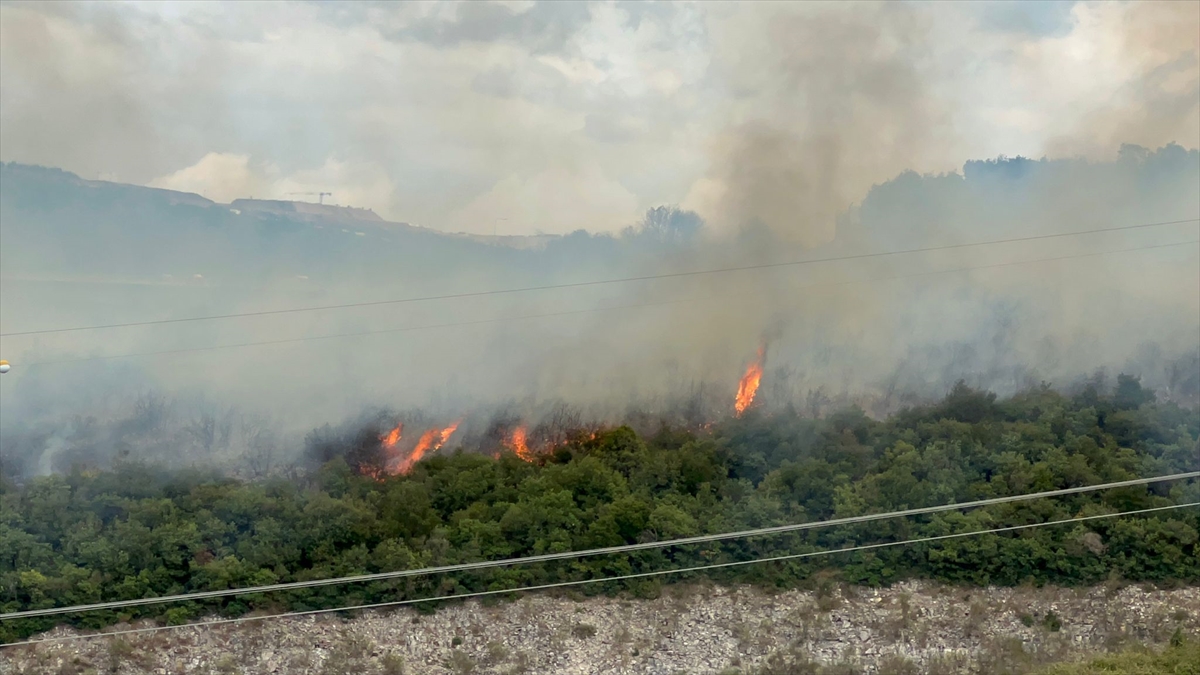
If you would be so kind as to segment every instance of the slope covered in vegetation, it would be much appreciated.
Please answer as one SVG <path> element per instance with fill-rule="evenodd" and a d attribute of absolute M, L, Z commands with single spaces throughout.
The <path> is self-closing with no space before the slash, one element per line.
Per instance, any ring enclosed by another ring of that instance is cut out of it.
<path fill-rule="evenodd" d="M 1079 664 L 1059 664 L 1043 670 L 1039 675 L 1098 675 L 1119 673 L 1125 675 L 1200 675 L 1200 643 L 1181 640 L 1174 641 L 1164 652 L 1157 652 L 1143 648 L 1127 650 L 1118 654 L 1104 656 Z"/>
<path fill-rule="evenodd" d="M 335 457 L 301 479 L 247 483 L 200 471 L 168 472 L 138 463 L 40 478 L 20 486 L 4 482 L 0 518 L 0 611 L 9 611 L 402 569 L 591 548 L 981 499 L 1197 469 L 1200 419 L 1195 411 L 1157 401 L 1132 378 L 1122 377 L 1111 394 L 1090 388 L 1072 397 L 1041 387 L 1004 400 L 960 385 L 938 404 L 905 411 L 880 422 L 852 409 L 820 420 L 784 414 L 727 420 L 702 433 L 667 428 L 643 438 L 626 426 L 576 438 L 528 462 L 508 452 L 497 458 L 470 452 L 433 456 L 417 464 L 410 474 L 380 480 L 358 475 L 342 457 Z M 214 611 L 233 616 L 253 610 L 301 610 L 592 578 L 1031 523 L 1200 500 L 1200 482 L 1188 481 L 812 531 L 458 574 L 344 585 L 70 617 L 81 626 L 98 626 L 140 615 L 180 622 Z M 1094 583 L 1108 578 L 1193 583 L 1200 581 L 1200 509 L 1188 508 L 1154 514 L 711 571 L 712 579 L 786 587 L 797 585 L 822 568 L 835 567 L 846 582 L 878 585 L 913 576 L 969 584 Z M 585 586 L 586 591 L 653 594 L 664 577 Z M 8 640 L 48 628 L 56 618 L 4 623 L 0 638 Z"/>

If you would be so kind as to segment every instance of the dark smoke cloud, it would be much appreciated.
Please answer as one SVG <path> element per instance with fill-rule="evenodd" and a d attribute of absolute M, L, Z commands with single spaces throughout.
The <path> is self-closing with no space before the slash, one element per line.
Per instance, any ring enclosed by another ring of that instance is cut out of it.
<path fill-rule="evenodd" d="M 879 6 L 818 5 L 780 6 L 758 18 L 750 31 L 738 24 L 722 35 L 717 66 L 730 93 L 737 98 L 730 126 L 717 136 L 712 153 L 710 176 L 718 193 L 715 216 L 736 228 L 761 221 L 782 239 L 810 246 L 833 240 L 836 219 L 873 183 L 886 180 L 922 157 L 925 146 L 947 143 L 947 103 L 939 100 L 927 82 L 920 63 L 930 55 L 928 30 L 923 10 L 899 3 Z"/>
<path fill-rule="evenodd" d="M 513 194 L 561 233 L 593 217 L 592 206 L 635 201 L 625 183 L 675 184 L 652 174 L 686 174 L 678 145 L 707 149 L 707 176 L 684 204 L 597 225 L 615 233 L 498 241 L 357 219 L 250 213 L 192 195 L 81 180 L 62 172 L 5 164 L 0 197 L 3 332 L 345 303 L 652 275 L 1126 225 L 1200 216 L 1200 155 L 1186 133 L 1197 77 L 1185 57 L 1195 37 L 1175 31 L 1160 51 L 1144 21 L 1127 38 L 1105 6 L 1071 10 L 1080 21 L 1064 37 L 996 38 L 990 53 L 1007 53 L 1039 81 L 1082 30 L 1118 38 L 1117 54 L 1136 54 L 1112 117 L 1070 116 L 1061 158 L 961 161 L 955 128 L 965 104 L 946 83 L 937 5 L 745 4 L 704 6 L 706 29 L 665 32 L 650 14 L 637 19 L 645 43 L 712 39 L 701 77 L 685 78 L 658 63 L 583 58 L 576 17 L 470 6 L 460 15 L 395 16 L 385 5 L 362 10 L 392 31 L 386 45 L 371 30 L 353 34 L 375 54 L 403 44 L 404 63 L 371 57 L 334 67 L 298 48 L 332 36 L 306 16 L 337 14 L 338 30 L 362 30 L 362 15 L 301 4 L 278 35 L 241 15 L 188 24 L 220 37 L 212 59 L 178 67 L 180 85 L 144 88 L 132 63 L 148 63 L 155 17 L 142 14 L 106 25 L 107 5 L 49 11 L 4 4 L 3 152 L 6 159 L 54 158 L 89 175 L 109 170 L 173 185 L 197 177 L 238 178 L 228 191 L 295 188 L 328 179 L 427 216 L 473 205 L 468 230 L 486 233 L 507 213 L 475 196 Z M 958 380 L 1005 393 L 1046 380 L 1065 387 L 1102 373 L 1132 372 L 1165 397 L 1196 404 L 1200 302 L 1195 245 L 1112 254 L 1114 250 L 1195 240 L 1194 223 L 1118 234 L 437 302 L 4 339 L 2 353 L 17 366 L 0 381 L 4 461 L 27 473 L 136 456 L 185 465 L 199 458 L 258 475 L 303 452 L 306 432 L 332 423 L 323 459 L 347 445 L 369 451 L 384 422 L 436 426 L 465 417 L 459 444 L 491 447 L 516 422 L 552 436 L 577 417 L 587 425 L 630 420 L 650 432 L 664 417 L 692 426 L 730 412 L 738 378 L 766 336 L 771 348 L 759 404 L 819 414 L 852 402 L 880 415 L 908 402 L 943 394 Z M 52 361 L 379 330 L 395 333 L 109 361 Z M 226 78 L 230 53 L 259 55 L 277 70 L 269 80 Z M 435 43 L 494 57 L 457 70 Z M 538 36 L 538 58 L 502 59 L 518 40 Z M 36 37 L 78 36 L 86 58 L 55 41 L 21 39 L 18 28 Z M 334 156 L 326 172 L 303 178 L 293 170 Z M 1004 267 L 1015 261 L 1086 254 L 1096 257 Z M 311 67 L 329 79 L 320 88 L 299 77 Z M 338 104 L 310 105 L 318 91 Z"/>
<path fill-rule="evenodd" d="M 339 438 L 362 431 L 361 410 L 383 406 L 402 411 L 378 419 L 432 428 L 465 419 L 452 447 L 495 445 L 494 431 L 520 421 L 533 430 L 546 425 L 555 405 L 569 405 L 587 425 L 631 421 L 652 433 L 663 418 L 691 426 L 730 413 L 738 378 L 764 339 L 770 350 L 759 403 L 819 414 L 851 402 L 880 415 L 908 402 L 941 395 L 957 380 L 1007 393 L 1045 380 L 1065 386 L 1098 371 L 1135 373 L 1162 395 L 1195 403 L 1200 299 L 1195 245 L 948 274 L 931 272 L 1196 239 L 1194 223 L 1132 232 L 908 256 L 455 301 L 34 337 L 5 337 L 3 352 L 17 367 L 2 380 L 5 459 L 27 473 L 136 456 L 174 463 L 221 462 L 252 476 L 295 460 L 307 430 L 351 419 Z M 5 331 L 189 316 L 559 283 L 706 268 L 753 259 L 741 239 L 706 238 L 696 215 L 670 208 L 654 209 L 620 236 L 573 234 L 524 250 L 395 226 L 356 234 L 351 223 L 257 216 L 159 191 L 83 182 L 60 172 L 5 165 L 0 203 L 5 279 L 0 315 Z M 816 257 L 1164 220 L 1200 211 L 1194 186 L 1200 177 L 1200 153 L 1172 146 L 1155 151 L 1129 147 L 1113 162 L 1004 160 L 968 164 L 961 175 L 903 175 L 874 189 L 844 218 L 843 239 L 808 252 Z M 482 321 L 487 323 L 263 347 L 194 352 L 114 361 L 50 361 L 339 333 Z M 768 230 L 759 241 L 782 252 L 788 248 Z M 1090 199 L 1092 205 L 1073 218 L 1070 205 Z"/>

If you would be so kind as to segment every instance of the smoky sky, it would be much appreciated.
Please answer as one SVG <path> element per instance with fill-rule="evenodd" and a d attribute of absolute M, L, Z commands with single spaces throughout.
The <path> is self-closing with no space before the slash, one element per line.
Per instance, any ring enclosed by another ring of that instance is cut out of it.
<path fill-rule="evenodd" d="M 0 2 L 0 200 L 0 323 L 5 333 L 50 327 L 145 321 L 681 273 L 1187 219 L 1200 216 L 1199 6 L 1194 3 L 694 3 L 476 3 L 86 4 Z M 4 438 L 37 456 L 86 454 L 85 440 L 117 454 L 125 441 L 160 460 L 182 450 L 192 429 L 230 428 L 231 448 L 263 454 L 306 430 L 376 409 L 415 410 L 440 425 L 467 413 L 478 426 L 494 415 L 521 418 L 566 402 L 608 421 L 687 408 L 704 417 L 727 414 L 737 380 L 761 344 L 769 343 L 763 388 L 775 401 L 817 414 L 837 402 L 885 414 L 907 396 L 937 396 L 958 379 L 1006 393 L 1047 381 L 1064 387 L 1100 372 L 1136 371 L 1154 391 L 1196 404 L 1200 320 L 1195 223 L 1166 227 L 722 274 L 217 321 L 3 338 L 0 350 L 17 367 L 2 379 Z M 364 207 L 416 229 L 243 213 L 226 204 L 243 197 L 313 200 L 315 192 L 332 192 L 326 203 Z M 443 232 L 571 234 L 518 247 Z M 211 203 L 129 185 L 199 193 Z M 109 432 L 138 419 L 136 439 Z"/>
<path fill-rule="evenodd" d="M 620 230 L 660 203 L 679 203 L 698 211 L 715 227 L 734 229 L 759 221 L 807 245 L 829 240 L 836 214 L 900 171 L 948 172 L 970 159 L 1002 155 L 1110 157 L 1122 144 L 1197 146 L 1197 9 L 1194 3 L 855 3 L 330 3 L 160 5 L 8 2 L 0 4 L 0 159 L 69 169 L 84 176 L 198 192 L 218 201 L 329 190 L 335 203 L 370 207 L 390 219 L 456 231 L 487 232 L 503 217 L 514 233 Z M 555 199 L 575 205 L 568 214 L 544 204 Z"/>

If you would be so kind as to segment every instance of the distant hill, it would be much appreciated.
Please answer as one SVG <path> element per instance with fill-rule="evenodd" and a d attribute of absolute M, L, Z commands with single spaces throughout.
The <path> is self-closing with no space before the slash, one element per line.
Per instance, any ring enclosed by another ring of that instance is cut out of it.
<path fill-rule="evenodd" d="M 6 163 L 0 165 L 0 225 L 4 237 L 2 259 L 5 277 L 44 277 L 95 278 L 110 275 L 146 280 L 201 275 L 207 278 L 261 280 L 276 277 L 367 277 L 403 268 L 409 274 L 430 274 L 458 264 L 487 267 L 497 263 L 505 267 L 509 255 L 498 249 L 542 249 L 560 236 L 492 236 L 446 233 L 405 223 L 389 222 L 369 209 L 279 200 L 241 199 L 223 205 L 192 193 L 86 179 L 61 169 Z"/>

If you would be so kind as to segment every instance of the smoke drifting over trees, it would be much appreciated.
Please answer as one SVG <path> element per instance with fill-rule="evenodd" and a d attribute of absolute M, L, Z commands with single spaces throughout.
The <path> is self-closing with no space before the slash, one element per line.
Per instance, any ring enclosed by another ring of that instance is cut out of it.
<path fill-rule="evenodd" d="M 938 101 L 920 64 L 930 53 L 925 13 L 907 5 L 888 5 L 871 7 L 831 6 L 817 12 L 797 12 L 785 5 L 776 11 L 742 17 L 748 25 L 727 25 L 717 39 L 726 48 L 718 65 L 735 97 L 747 99 L 734 106 L 729 126 L 716 137 L 712 156 L 711 195 L 716 201 L 711 210 L 717 221 L 737 225 L 759 222 L 770 228 L 777 237 L 811 246 L 832 241 L 836 219 L 872 184 L 889 179 L 903 169 L 925 164 L 923 154 L 939 134 L 948 134 L 948 102 Z"/>
<path fill-rule="evenodd" d="M 279 450 L 294 458 L 309 430 L 359 420 L 364 410 L 421 411 L 432 427 L 464 419 L 459 439 L 482 439 L 504 418 L 537 427 L 555 406 L 568 405 L 584 423 L 661 419 L 693 426 L 732 413 L 740 377 L 765 338 L 770 343 L 754 405 L 819 415 L 853 402 L 875 416 L 945 394 L 958 380 L 1005 395 L 1044 381 L 1067 389 L 1126 372 L 1166 399 L 1200 405 L 1200 300 L 1196 222 L 1046 239 L 1023 238 L 1200 217 L 1200 69 L 1196 3 L 1075 4 L 1054 17 L 1015 5 L 748 3 L 671 6 L 468 5 L 293 6 L 285 32 L 253 8 L 164 18 L 153 7 L 4 5 L 0 226 L 2 352 L 15 368 L 0 381 L 4 460 L 40 472 L 73 458 L 255 456 L 262 472 Z M 368 204 L 388 218 L 437 223 L 437 230 L 377 220 L 362 210 L 317 214 L 209 200 L 332 190 L 342 203 Z M 496 239 L 445 232 L 567 232 L 560 236 Z M 1011 147 L 1052 153 L 1051 159 L 989 158 Z M 90 331 L 35 333 L 46 328 L 164 322 Z M 407 302 L 289 313 L 273 310 L 399 300 Z M 178 59 L 148 59 L 170 41 L 180 46 Z M 163 401 L 150 433 L 143 402 Z M 110 173 L 157 189 L 89 179 Z M 181 318 L 242 313 L 256 316 L 172 323 Z M 313 40 L 338 57 L 312 63 Z"/>
<path fill-rule="evenodd" d="M 582 436 L 525 460 L 507 450 L 494 460 L 477 454 L 430 457 L 406 475 L 380 480 L 361 471 L 379 445 L 362 427 L 316 432 L 308 444 L 322 465 L 299 480 L 240 481 L 195 471 L 165 471 L 139 463 L 33 479 L 0 494 L 6 509 L 2 612 L 366 574 L 633 544 L 957 503 L 1193 470 L 1200 426 L 1193 412 L 1156 399 L 1133 378 L 1123 378 L 1112 396 L 1089 388 L 1070 398 L 1040 387 L 1007 399 L 959 385 L 940 401 L 879 422 L 851 410 L 817 420 L 786 414 L 726 418 L 699 436 L 677 427 L 642 436 L 625 426 Z M 870 586 L 923 577 L 964 585 L 1095 584 L 1114 580 L 1193 584 L 1200 579 L 1196 512 L 1183 509 L 997 534 L 986 530 L 1195 503 L 1200 488 L 1196 480 L 1160 484 L 837 527 L 553 562 L 221 598 L 11 621 L 0 626 L 0 641 L 12 641 L 66 622 L 93 628 L 135 617 L 162 617 L 172 624 L 218 612 L 225 617 L 431 597 L 713 565 L 695 573 L 716 581 L 796 588 L 830 565 L 846 582 Z M 657 593 L 665 579 L 643 578 L 581 587 L 580 593 Z M 882 548 L 764 565 L 739 565 L 753 560 L 879 543 Z M 893 543 L 958 534 L 980 534 L 917 548 Z"/>
<path fill-rule="evenodd" d="M 756 406 L 789 407 L 815 415 L 852 402 L 879 416 L 907 403 L 941 396 L 957 379 L 1005 394 L 1045 381 L 1068 388 L 1126 371 L 1163 396 L 1193 406 L 1200 398 L 1200 299 L 1195 222 L 1133 230 L 806 265 L 297 314 L 3 338 L 6 357 L 19 366 L 3 380 L 5 461 L 37 473 L 89 457 L 101 462 L 128 455 L 187 463 L 202 458 L 255 456 L 259 468 L 295 457 L 303 432 L 378 408 L 422 410 L 433 426 L 467 416 L 460 438 L 485 439 L 488 425 L 503 416 L 534 425 L 564 402 L 590 422 L 660 418 L 691 426 L 732 413 L 739 377 L 765 337 L 771 342 Z M 730 236 L 710 231 L 693 213 L 658 208 L 619 235 L 573 234 L 523 250 L 396 225 L 375 226 L 246 213 L 172 193 L 81 181 L 68 174 L 17 165 L 4 165 L 4 328 L 9 332 L 486 291 L 694 271 L 759 263 L 757 252 L 772 250 L 771 262 L 942 246 L 1187 218 L 1199 211 L 1200 153 L 1172 145 L 1155 151 L 1127 146 L 1114 161 L 1006 159 L 967 163 L 962 174 L 927 176 L 905 173 L 871 190 L 859 206 L 842 213 L 840 235 L 829 245 L 807 250 L 755 227 Z M 346 334 L 366 334 L 214 350 L 209 347 Z"/>

